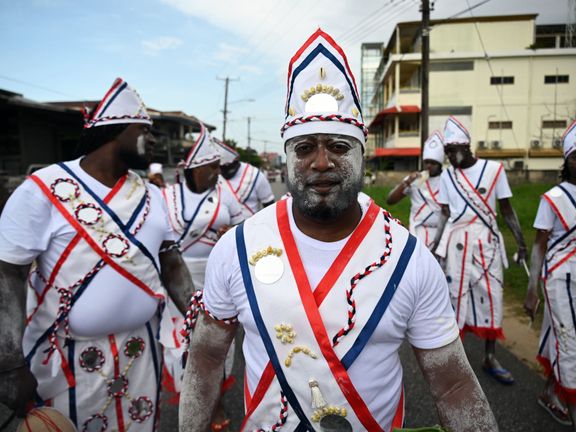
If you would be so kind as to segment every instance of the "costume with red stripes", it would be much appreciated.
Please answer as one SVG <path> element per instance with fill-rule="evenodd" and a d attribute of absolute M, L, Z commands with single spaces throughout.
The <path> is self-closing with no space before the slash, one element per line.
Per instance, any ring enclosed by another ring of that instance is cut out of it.
<path fill-rule="evenodd" d="M 538 359 L 548 373 L 554 375 L 555 383 L 561 394 L 573 404 L 576 404 L 576 280 L 576 201 L 575 186 L 564 182 L 548 191 L 543 195 L 534 225 L 535 228 L 552 232 L 549 238 L 546 256 L 542 272 L 543 289 L 545 301 L 544 316 L 541 332 Z M 547 215 L 553 216 L 552 223 Z"/>
<path fill-rule="evenodd" d="M 488 160 L 478 159 L 472 168 L 463 169 L 450 167 L 442 172 L 441 179 L 441 190 L 437 201 L 450 206 L 450 218 L 446 226 L 436 253 L 445 259 L 445 271 L 454 310 L 461 331 L 469 330 L 481 337 L 489 339 L 503 338 L 502 325 L 502 293 L 503 268 L 508 266 L 503 240 L 496 221 L 496 206 L 497 200 L 511 196 L 502 164 Z M 469 177 L 471 171 L 477 174 L 474 178 Z"/>
<path fill-rule="evenodd" d="M 427 247 L 431 246 L 436 236 L 438 219 L 441 210 L 441 206 L 437 200 L 440 183 L 440 176 L 431 177 L 422 182 L 417 179 L 403 192 L 411 198 L 411 206 L 409 224 L 410 232 L 424 242 Z"/>
<path fill-rule="evenodd" d="M 30 179 L 40 190 L 51 205 L 52 214 L 48 220 L 61 217 L 69 224 L 70 232 L 51 232 L 51 242 L 69 242 L 53 265 L 41 254 L 29 278 L 28 315 L 23 345 L 24 352 L 38 383 L 38 393 L 43 400 L 69 417 L 79 430 L 112 430 L 125 431 L 129 428 L 152 432 L 155 428 L 162 364 L 162 349 L 174 349 L 172 318 L 178 314 L 161 283 L 159 272 L 158 249 L 166 234 L 166 224 L 158 214 L 164 215 L 160 194 L 133 172 L 128 172 L 106 196 L 98 196 L 84 183 L 87 173 L 81 173 L 77 160 L 50 166 L 33 174 Z M 96 291 L 105 289 L 101 284 L 116 281 L 118 301 L 136 300 L 140 305 L 142 296 L 152 299 L 151 317 L 135 328 L 117 315 L 102 321 L 102 314 L 107 314 L 98 303 Z M 107 320 L 116 322 L 117 331 L 109 334 L 97 325 Z M 83 298 L 87 293 L 93 300 L 88 310 Z M 75 316 L 78 307 L 84 308 L 85 316 Z M 50 243 L 47 250 L 57 245 Z"/>

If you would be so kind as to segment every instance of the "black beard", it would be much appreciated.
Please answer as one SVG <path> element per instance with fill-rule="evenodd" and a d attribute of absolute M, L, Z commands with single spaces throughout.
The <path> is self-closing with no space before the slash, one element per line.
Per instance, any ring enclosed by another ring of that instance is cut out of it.
<path fill-rule="evenodd" d="M 125 152 L 120 155 L 123 161 L 128 167 L 129 169 L 144 170 L 148 168 L 150 161 L 146 156 L 142 156 L 134 152 Z"/>
<path fill-rule="evenodd" d="M 287 179 L 287 188 L 293 198 L 293 202 L 299 212 L 313 219 L 324 221 L 331 221 L 336 219 L 357 202 L 358 193 L 362 190 L 363 184 L 363 178 L 361 177 L 346 190 L 340 189 L 336 192 L 337 196 L 333 201 L 338 204 L 331 206 L 325 202 L 314 204 L 308 204 L 308 197 L 312 192 L 308 190 L 300 191 L 295 184 L 291 183 L 289 176 Z"/>

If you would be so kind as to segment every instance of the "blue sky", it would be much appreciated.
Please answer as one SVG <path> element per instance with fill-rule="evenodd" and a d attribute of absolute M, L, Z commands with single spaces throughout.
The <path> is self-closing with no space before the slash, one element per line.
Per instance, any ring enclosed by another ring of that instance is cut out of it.
<path fill-rule="evenodd" d="M 281 151 L 279 130 L 282 123 L 286 70 L 290 57 L 319 25 L 342 44 L 347 53 L 354 72 L 359 80 L 360 43 L 386 40 L 398 21 L 417 20 L 419 15 L 417 0 L 295 0 L 288 1 L 258 0 L 245 1 L 237 0 L 128 0 L 124 1 L 42 0 L 0 0 L 0 88 L 21 93 L 32 99 L 43 101 L 100 99 L 117 76 L 124 78 L 138 91 L 147 105 L 160 110 L 182 110 L 218 127 L 216 135 L 221 135 L 224 85 L 217 77 L 229 76 L 238 80 L 230 83 L 229 101 L 256 100 L 231 104 L 226 136 L 246 146 L 247 116 L 252 117 L 253 146 L 261 151 L 266 144 L 269 151 Z M 539 23 L 561 22 L 566 19 L 567 0 L 493 0 L 474 10 L 475 15 L 523 13 L 540 13 Z M 444 18 L 461 11 L 481 0 L 437 0 L 433 18 Z"/>

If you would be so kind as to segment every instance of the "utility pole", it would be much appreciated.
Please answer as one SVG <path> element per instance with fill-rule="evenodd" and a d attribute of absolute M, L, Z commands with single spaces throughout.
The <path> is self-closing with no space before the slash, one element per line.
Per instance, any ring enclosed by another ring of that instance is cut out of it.
<path fill-rule="evenodd" d="M 247 117 L 247 148 L 250 149 L 251 145 L 251 117 Z"/>
<path fill-rule="evenodd" d="M 429 44 L 429 32 L 430 10 L 430 5 L 429 0 L 422 0 L 421 10 L 422 14 L 421 41 L 422 50 L 421 73 L 421 123 L 420 127 L 421 137 L 421 155 L 420 159 L 421 167 L 422 169 L 422 157 L 424 148 L 424 144 L 429 135 L 428 131 L 429 115 L 429 53 L 430 49 Z"/>
<path fill-rule="evenodd" d="M 224 78 L 216 78 L 225 82 L 224 106 L 223 111 L 223 116 L 222 140 L 224 143 L 226 140 L 226 132 L 227 116 L 228 112 L 227 108 L 228 102 L 228 92 L 229 82 L 232 81 L 236 81 L 239 79 L 234 79 L 228 77 L 228 76 Z"/>

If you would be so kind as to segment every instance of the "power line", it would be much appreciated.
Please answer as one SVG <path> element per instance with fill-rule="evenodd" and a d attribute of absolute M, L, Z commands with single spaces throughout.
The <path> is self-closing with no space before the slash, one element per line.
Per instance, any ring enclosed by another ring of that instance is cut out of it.
<path fill-rule="evenodd" d="M 9 77 L 4 75 L 0 75 L 0 79 L 2 79 L 13 82 L 25 85 L 45 91 L 63 96 L 70 97 L 68 98 L 83 99 L 81 97 L 65 93 L 55 90 L 42 86 L 38 85 L 25 81 Z"/>
<path fill-rule="evenodd" d="M 369 23 L 368 22 L 379 18 L 381 15 L 377 14 L 388 6 L 394 3 L 394 0 L 389 0 L 388 3 L 381 6 L 365 16 L 348 30 L 343 33 L 339 35 L 337 40 L 341 41 L 349 37 L 353 34 L 360 30 Z"/>

